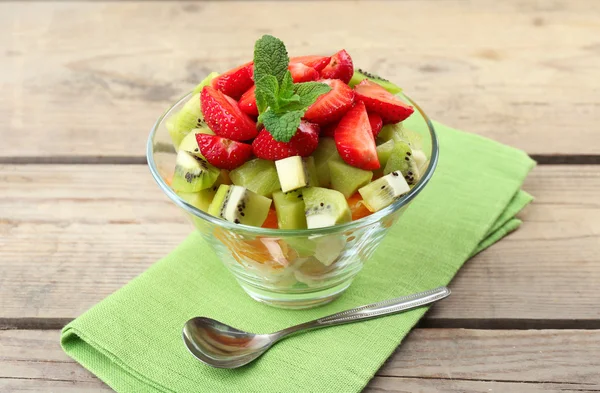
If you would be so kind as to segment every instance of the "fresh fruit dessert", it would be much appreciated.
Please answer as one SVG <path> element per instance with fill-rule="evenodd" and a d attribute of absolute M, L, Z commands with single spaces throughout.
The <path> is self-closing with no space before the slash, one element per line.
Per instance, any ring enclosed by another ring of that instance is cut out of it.
<path fill-rule="evenodd" d="M 428 164 L 427 156 L 420 148 L 420 136 L 402 126 L 404 122 L 415 110 L 396 96 L 402 90 L 387 80 L 355 68 L 351 57 L 344 49 L 330 56 L 303 56 L 289 58 L 283 42 L 267 34 L 256 42 L 252 61 L 219 75 L 213 72 L 195 88 L 191 97 L 178 113 L 165 121 L 177 153 L 175 170 L 170 185 L 178 195 L 188 203 L 205 212 L 236 224 L 279 229 L 308 229 L 332 226 L 360 219 L 389 205 L 406 193 L 417 183 Z"/>

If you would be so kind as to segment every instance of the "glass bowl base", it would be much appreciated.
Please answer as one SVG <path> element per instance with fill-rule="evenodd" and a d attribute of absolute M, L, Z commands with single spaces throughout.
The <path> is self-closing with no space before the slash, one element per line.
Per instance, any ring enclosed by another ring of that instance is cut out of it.
<path fill-rule="evenodd" d="M 243 282 L 239 282 L 241 286 L 248 295 L 257 301 L 277 308 L 290 309 L 307 309 L 317 307 L 331 302 L 340 296 L 352 283 L 352 279 L 350 279 L 330 288 L 315 292 L 286 294 L 262 290 L 253 286 L 249 286 Z"/>

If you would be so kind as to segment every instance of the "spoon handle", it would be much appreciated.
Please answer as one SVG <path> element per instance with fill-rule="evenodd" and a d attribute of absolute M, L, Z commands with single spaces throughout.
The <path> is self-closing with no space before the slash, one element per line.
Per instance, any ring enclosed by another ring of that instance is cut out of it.
<path fill-rule="evenodd" d="M 434 289 L 402 297 L 387 300 L 367 305 L 344 311 L 315 320 L 288 328 L 276 333 L 278 339 L 289 334 L 304 330 L 349 323 L 397 313 L 420 307 L 440 300 L 450 295 L 450 290 L 444 286 Z"/>

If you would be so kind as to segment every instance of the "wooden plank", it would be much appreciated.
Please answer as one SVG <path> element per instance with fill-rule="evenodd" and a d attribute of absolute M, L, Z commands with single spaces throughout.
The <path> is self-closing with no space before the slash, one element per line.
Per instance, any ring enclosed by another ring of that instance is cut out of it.
<path fill-rule="evenodd" d="M 600 359 L 596 356 L 600 348 L 600 331 L 570 330 L 520 331 L 505 331 L 446 329 L 415 329 L 377 374 L 364 392 L 441 392 L 468 392 L 507 391 L 531 392 L 598 391 L 600 387 Z M 58 344 L 59 331 L 0 331 L 0 388 L 12 388 L 11 392 L 38 390 L 102 392 L 111 390 L 63 353 Z"/>
<path fill-rule="evenodd" d="M 224 70 L 250 59 L 254 40 L 263 33 L 275 33 L 285 40 L 291 54 L 330 53 L 344 47 L 354 56 L 355 64 L 398 82 L 435 118 L 453 126 L 487 136 L 537 154 L 598 154 L 600 113 L 597 100 L 600 89 L 600 47 L 595 37 L 600 19 L 600 3 L 596 0 L 572 2 L 470 1 L 465 0 L 437 1 L 410 0 L 401 2 L 373 1 L 323 2 L 317 12 L 303 1 L 267 2 L 74 2 L 0 3 L 0 84 L 0 138 L 2 145 L 0 157 L 90 156 L 142 156 L 148 131 L 161 112 L 211 70 Z M 347 21 L 332 28 L 331 19 Z M 284 15 L 294 15 L 295 23 Z M 266 9 L 271 17 L 264 19 Z"/>
<path fill-rule="evenodd" d="M 18 165 L 0 167 L 0 325 L 11 327 L 59 327 L 119 288 L 154 262 L 169 253 L 192 229 L 175 206 L 161 193 L 144 166 L 120 166 Z M 453 295 L 440 307 L 434 307 L 426 318 L 425 324 L 456 327 L 484 326 L 504 320 L 508 326 L 545 327 L 544 321 L 564 321 L 567 327 L 580 322 L 597 323 L 600 319 L 598 283 L 600 279 L 600 211 L 599 207 L 600 171 L 598 166 L 545 166 L 536 168 L 524 186 L 538 199 L 523 215 L 525 223 L 517 232 L 467 263 L 452 283 Z M 525 326 L 514 321 L 534 321 Z"/>

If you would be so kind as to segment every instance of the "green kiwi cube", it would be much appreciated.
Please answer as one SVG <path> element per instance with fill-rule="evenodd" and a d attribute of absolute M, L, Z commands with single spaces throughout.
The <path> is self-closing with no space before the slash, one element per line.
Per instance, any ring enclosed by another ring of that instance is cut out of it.
<path fill-rule="evenodd" d="M 350 81 L 348 86 L 353 87 L 358 84 L 363 80 L 367 79 L 378 84 L 384 88 L 389 92 L 393 94 L 397 94 L 403 91 L 401 88 L 389 81 L 383 78 L 360 69 L 356 69 Z"/>
<path fill-rule="evenodd" d="M 281 189 L 277 172 L 274 161 L 258 159 L 258 158 L 249 161 L 237 168 L 231 171 L 229 175 L 233 184 L 245 187 L 251 191 L 263 196 L 270 197 L 273 192 Z"/>
<path fill-rule="evenodd" d="M 390 124 L 383 126 L 380 132 L 377 136 L 376 141 L 379 145 L 392 140 L 396 141 L 399 137 L 398 135 L 402 133 L 403 127 L 404 127 L 402 122 L 398 122 L 400 123 Z"/>
<path fill-rule="evenodd" d="M 339 156 L 335 142 L 332 138 L 324 137 L 319 140 L 319 144 L 313 155 L 316 171 L 318 178 L 320 187 L 328 187 L 331 181 L 328 163 L 329 160 Z"/>
<path fill-rule="evenodd" d="M 343 194 L 336 190 L 318 187 L 306 187 L 302 192 L 305 205 L 305 213 L 308 228 L 318 228 L 331 226 L 344 223 L 351 221 L 351 212 L 346 199 Z"/>
<path fill-rule="evenodd" d="M 331 184 L 332 188 L 342 193 L 346 199 L 354 194 L 361 187 L 369 183 L 373 176 L 373 172 L 354 167 L 347 164 L 340 157 L 329 161 L 328 163 L 331 176 Z"/>
<path fill-rule="evenodd" d="M 175 171 L 171 186 L 177 192 L 197 192 L 212 186 L 220 175 L 220 170 L 211 165 L 202 157 L 183 150 L 181 150 L 177 153 Z"/>
<path fill-rule="evenodd" d="M 304 159 L 304 160 L 308 174 L 308 186 L 315 187 L 315 186 L 319 186 L 319 182 L 318 175 L 315 163 L 314 157 L 310 156 L 305 158 Z"/>
<path fill-rule="evenodd" d="M 400 197 L 410 191 L 410 187 L 402 175 L 399 171 L 395 171 L 378 179 L 359 189 L 359 192 L 362 197 L 365 204 L 370 211 L 375 212 L 387 207 Z"/>
<path fill-rule="evenodd" d="M 177 149 L 185 136 L 189 134 L 190 131 L 194 129 L 207 127 L 201 111 L 200 94 L 198 93 L 192 96 L 184 105 L 180 111 L 171 118 L 167 120 L 166 125 L 172 140 L 175 148 Z"/>
<path fill-rule="evenodd" d="M 234 223 L 261 227 L 265 220 L 269 211 L 272 200 L 253 192 L 244 187 L 233 185 L 221 184 L 209 207 L 208 212 L 213 215 Z"/>
<path fill-rule="evenodd" d="M 305 206 L 302 193 L 302 189 L 288 192 L 277 191 L 273 193 L 273 200 L 277 216 L 279 229 L 306 229 L 307 227 L 305 212 Z"/>

